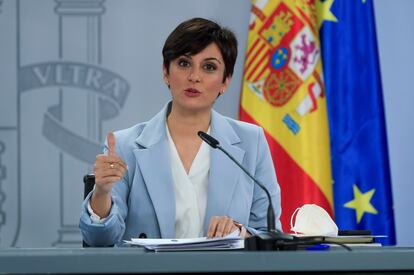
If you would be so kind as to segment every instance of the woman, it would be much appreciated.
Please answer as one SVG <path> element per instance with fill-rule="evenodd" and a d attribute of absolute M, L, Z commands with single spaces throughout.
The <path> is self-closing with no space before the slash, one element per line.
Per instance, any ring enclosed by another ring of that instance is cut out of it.
<path fill-rule="evenodd" d="M 238 229 L 244 237 L 267 228 L 266 217 L 268 202 L 265 192 L 256 185 L 230 160 L 218 150 L 213 150 L 196 135 L 198 131 L 207 132 L 219 140 L 221 145 L 227 150 L 270 190 L 274 204 L 278 229 L 280 229 L 280 192 L 267 143 L 262 128 L 225 117 L 211 109 L 215 101 L 225 91 L 230 83 L 237 55 L 237 40 L 232 32 L 211 21 L 200 18 L 194 18 L 180 24 L 168 37 L 163 48 L 163 78 L 171 93 L 172 99 L 157 115 L 147 122 L 137 124 L 131 128 L 108 134 L 106 154 L 97 156 L 94 169 L 95 177 L 95 187 L 85 200 L 81 213 L 80 226 L 85 242 L 92 246 L 119 245 L 123 240 L 141 236 L 152 238 L 186 238 L 203 236 L 222 237 Z"/>

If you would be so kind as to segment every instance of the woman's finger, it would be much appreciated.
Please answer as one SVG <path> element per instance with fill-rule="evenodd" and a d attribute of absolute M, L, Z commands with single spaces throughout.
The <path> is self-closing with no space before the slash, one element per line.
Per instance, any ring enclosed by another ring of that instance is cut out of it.
<path fill-rule="evenodd" d="M 230 218 L 229 218 L 225 220 L 225 224 L 222 236 L 223 237 L 229 234 L 238 229 L 235 225 L 233 220 Z"/>
<path fill-rule="evenodd" d="M 234 221 L 230 218 L 226 216 L 213 216 L 211 219 L 208 230 L 207 238 L 219 237 L 223 237 L 238 229 L 238 228 L 234 223 Z"/>
<path fill-rule="evenodd" d="M 222 237 L 226 235 L 227 235 L 227 231 L 230 230 L 229 227 L 231 228 L 231 224 L 229 224 L 234 222 L 229 218 L 227 216 L 223 216 L 221 217 L 220 217 L 217 225 L 217 229 L 214 237 Z"/>
<path fill-rule="evenodd" d="M 95 179 L 97 177 L 103 177 L 114 176 L 121 177 L 125 174 L 126 170 L 123 167 L 117 166 L 114 165 L 114 168 L 102 167 L 96 167 L 94 171 L 95 175 Z"/>
<path fill-rule="evenodd" d="M 113 156 L 117 155 L 116 154 L 116 142 L 115 137 L 113 133 L 114 132 L 109 132 L 107 135 L 108 151 L 108 155 Z"/>
<path fill-rule="evenodd" d="M 109 169 L 107 170 L 116 169 L 121 169 L 124 173 L 127 169 L 127 166 L 125 162 L 120 158 L 117 156 L 97 155 L 94 167 L 95 171 L 101 169 Z"/>
<path fill-rule="evenodd" d="M 210 238 L 211 238 L 215 236 L 217 227 L 218 221 L 219 220 L 217 216 L 213 216 L 212 218 L 211 216 L 210 223 L 208 228 L 207 237 Z"/>

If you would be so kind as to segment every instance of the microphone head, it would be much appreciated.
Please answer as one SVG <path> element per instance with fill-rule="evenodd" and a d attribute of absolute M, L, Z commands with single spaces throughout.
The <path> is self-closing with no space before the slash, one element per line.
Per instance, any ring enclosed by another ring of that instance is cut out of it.
<path fill-rule="evenodd" d="M 219 147 L 219 141 L 214 138 L 206 133 L 202 131 L 200 131 L 197 133 L 199 137 L 209 145 L 215 149 Z"/>

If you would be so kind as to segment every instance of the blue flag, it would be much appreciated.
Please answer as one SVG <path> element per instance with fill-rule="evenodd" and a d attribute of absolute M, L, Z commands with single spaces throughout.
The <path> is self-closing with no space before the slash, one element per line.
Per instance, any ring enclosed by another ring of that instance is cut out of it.
<path fill-rule="evenodd" d="M 376 36 L 373 4 L 371 0 L 329 0 L 320 3 L 325 6 L 321 30 L 321 45 L 325 85 L 328 109 L 331 145 L 331 159 L 332 163 L 335 216 L 339 229 L 367 229 L 372 231 L 374 235 L 385 235 L 389 237 L 378 240 L 386 245 L 395 244 L 395 236 L 391 184 L 383 103 Z"/>

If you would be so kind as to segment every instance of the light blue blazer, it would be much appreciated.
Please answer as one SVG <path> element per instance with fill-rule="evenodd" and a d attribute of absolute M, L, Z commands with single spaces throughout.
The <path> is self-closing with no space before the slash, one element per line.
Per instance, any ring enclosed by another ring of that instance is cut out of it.
<path fill-rule="evenodd" d="M 112 194 L 112 207 L 109 215 L 102 224 L 92 223 L 87 208 L 87 203 L 92 193 L 88 195 L 83 204 L 80 220 L 80 228 L 85 242 L 92 246 L 121 245 L 123 240 L 138 237 L 142 232 L 149 238 L 174 238 L 175 232 L 175 195 L 172 179 L 168 140 L 166 130 L 167 105 L 163 110 L 150 120 L 136 125 L 130 128 L 115 132 L 117 154 L 128 164 L 128 170 L 125 174 L 123 179 L 113 185 Z M 206 214 L 203 227 L 205 236 L 211 217 L 225 215 L 245 225 L 252 234 L 267 229 L 267 214 L 268 200 L 264 191 L 258 186 L 235 164 L 222 152 L 218 150 L 211 149 L 211 157 Z M 281 230 L 280 219 L 281 210 L 280 203 L 280 191 L 269 149 L 262 128 L 254 125 L 234 120 L 212 111 L 210 134 L 218 140 L 223 148 L 235 157 L 260 182 L 267 187 L 271 194 L 276 218 L 276 227 Z"/>

